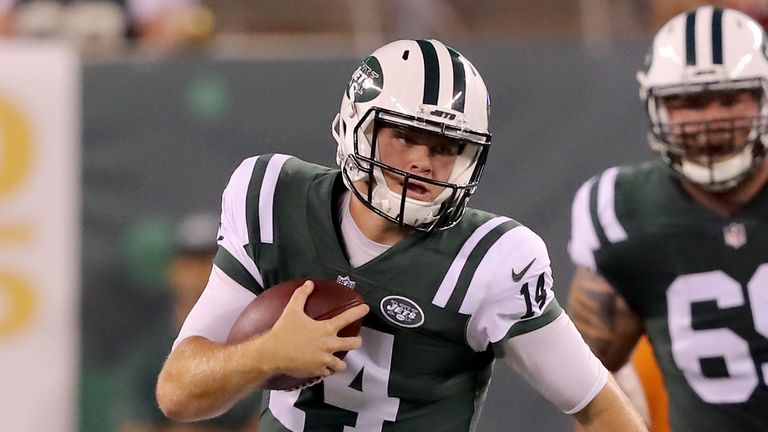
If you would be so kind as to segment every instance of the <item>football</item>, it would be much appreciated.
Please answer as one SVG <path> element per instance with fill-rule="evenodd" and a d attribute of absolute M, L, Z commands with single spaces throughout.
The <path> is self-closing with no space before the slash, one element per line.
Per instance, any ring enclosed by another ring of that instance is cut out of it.
<path fill-rule="evenodd" d="M 305 283 L 308 279 L 295 279 L 279 283 L 269 288 L 255 298 L 242 312 L 231 329 L 227 340 L 228 344 L 238 343 L 265 332 L 271 328 L 280 316 L 296 289 Z M 317 320 L 329 319 L 352 307 L 364 303 L 363 298 L 355 291 L 332 281 L 320 279 L 311 279 L 314 283 L 314 289 L 307 299 L 304 311 L 310 318 Z M 266 389 L 279 390 L 291 390 L 308 386 L 319 382 L 320 377 L 300 378 L 281 374 L 269 378 L 262 387 Z M 342 329 L 338 334 L 341 337 L 358 336 L 362 323 L 362 318 Z M 344 358 L 346 351 L 334 353 L 340 360 Z"/>

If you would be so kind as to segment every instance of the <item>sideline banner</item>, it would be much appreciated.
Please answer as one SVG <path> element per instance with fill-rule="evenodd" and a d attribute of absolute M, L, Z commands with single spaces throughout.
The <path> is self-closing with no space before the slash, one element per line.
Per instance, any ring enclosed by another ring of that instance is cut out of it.
<path fill-rule="evenodd" d="M 80 87 L 80 66 L 76 52 L 62 43 L 9 41 L 0 41 L 0 384 L 0 431 L 43 431 L 72 432 L 76 430 L 78 372 L 79 368 L 80 217 L 81 199 L 80 170 Z"/>

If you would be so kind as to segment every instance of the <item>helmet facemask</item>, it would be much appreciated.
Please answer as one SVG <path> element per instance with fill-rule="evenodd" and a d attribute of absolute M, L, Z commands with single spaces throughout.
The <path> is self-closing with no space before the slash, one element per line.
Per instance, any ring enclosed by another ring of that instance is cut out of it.
<path fill-rule="evenodd" d="M 490 135 L 472 132 L 437 122 L 378 108 L 371 108 L 354 129 L 354 150 L 342 165 L 344 179 L 348 186 L 362 202 L 379 215 L 399 225 L 409 226 L 422 231 L 446 229 L 456 224 L 463 215 L 467 202 L 476 189 L 485 163 L 490 142 Z M 388 164 L 382 160 L 378 138 L 380 130 L 385 127 L 409 129 L 456 141 L 455 158 L 450 176 L 446 182 L 408 172 Z M 431 200 L 425 201 L 406 196 L 409 186 L 417 185 L 442 188 L 441 192 Z M 394 190 L 387 185 L 386 176 L 401 184 L 402 190 Z"/>
<path fill-rule="evenodd" d="M 713 192 L 726 191 L 736 186 L 753 172 L 753 168 L 760 163 L 765 153 L 764 139 L 767 123 L 765 89 L 763 80 L 747 80 L 740 82 L 725 82 L 652 89 L 648 97 L 648 110 L 652 124 L 649 140 L 650 145 L 675 172 L 703 189 Z M 717 118 L 699 121 L 671 122 L 668 106 L 672 100 L 685 105 L 686 101 L 699 100 L 693 104 L 703 105 L 713 100 L 728 100 L 748 91 L 757 101 L 758 108 L 754 115 Z"/>
<path fill-rule="evenodd" d="M 648 136 L 650 145 L 676 174 L 705 190 L 713 192 L 725 192 L 739 185 L 753 174 L 766 153 L 768 108 L 768 41 L 762 27 L 752 18 L 737 10 L 707 5 L 692 9 L 673 17 L 656 33 L 652 47 L 646 59 L 646 67 L 636 75 L 640 84 L 640 97 L 645 102 L 652 129 Z M 756 104 L 756 110 L 746 109 L 745 95 L 751 95 Z"/>

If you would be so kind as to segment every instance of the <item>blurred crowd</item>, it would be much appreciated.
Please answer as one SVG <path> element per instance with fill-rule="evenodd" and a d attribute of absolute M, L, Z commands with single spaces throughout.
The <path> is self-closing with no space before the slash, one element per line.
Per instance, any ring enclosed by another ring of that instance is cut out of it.
<path fill-rule="evenodd" d="M 734 9 L 739 10 L 753 17 L 765 27 L 768 22 L 768 0 L 725 0 L 713 1 L 691 0 L 648 0 L 650 8 L 653 12 L 652 17 L 652 22 L 648 23 L 654 28 L 658 28 L 665 22 L 672 17 L 678 14 L 701 5 L 711 4 Z"/>
<path fill-rule="evenodd" d="M 210 9 L 196 0 L 0 0 L 0 35 L 24 38 L 61 38 L 71 41 L 85 52 L 103 53 L 116 51 L 130 43 L 135 42 L 144 46 L 160 49 L 169 49 L 197 44 L 212 36 L 214 27 L 214 19 Z"/>
<path fill-rule="evenodd" d="M 270 44 L 275 45 L 274 36 L 324 36 L 335 41 L 353 39 L 364 43 L 372 39 L 377 43 L 402 37 L 477 38 L 510 38 L 544 34 L 587 39 L 598 29 L 598 37 L 617 38 L 645 35 L 676 14 L 702 4 L 714 4 L 744 11 L 763 23 L 768 23 L 768 0 L 574 0 L 567 2 L 556 0 L 484 0 L 480 2 L 460 0 L 332 0 L 309 2 L 298 0 L 229 0 L 225 2 L 210 0 L 0 0 L 0 36 L 31 38 L 62 38 L 72 41 L 85 53 L 115 53 L 126 47 L 139 47 L 162 51 L 200 46 L 222 35 L 269 36 Z"/>

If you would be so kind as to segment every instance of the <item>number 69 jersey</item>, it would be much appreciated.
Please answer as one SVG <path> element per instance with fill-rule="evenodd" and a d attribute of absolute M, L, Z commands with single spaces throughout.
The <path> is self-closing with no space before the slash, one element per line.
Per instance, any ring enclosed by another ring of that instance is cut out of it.
<path fill-rule="evenodd" d="M 255 295 L 282 281 L 305 277 L 331 279 L 359 292 L 371 308 L 361 331 L 363 347 L 346 355 L 347 369 L 301 391 L 270 391 L 261 420 L 262 431 L 428 431 L 465 432 L 471 429 L 485 394 L 494 357 L 502 354 L 501 346 L 510 337 L 535 330 L 553 321 L 561 312 L 551 290 L 552 283 L 550 263 L 543 241 L 527 228 L 511 219 L 469 209 L 459 224 L 447 230 L 430 233 L 414 233 L 368 263 L 356 268 L 350 266 L 340 243 L 337 222 L 339 200 L 345 189 L 339 171 L 318 166 L 276 153 L 245 160 L 233 174 L 222 197 L 222 223 L 215 265 Z"/>
<path fill-rule="evenodd" d="M 574 201 L 570 253 L 575 263 L 599 272 L 643 319 L 645 330 L 651 341 L 669 393 L 671 428 L 675 431 L 768 431 L 768 187 L 738 214 L 732 217 L 720 216 L 704 208 L 687 195 L 662 162 L 650 162 L 634 167 L 611 168 L 586 182 L 577 193 Z"/>

